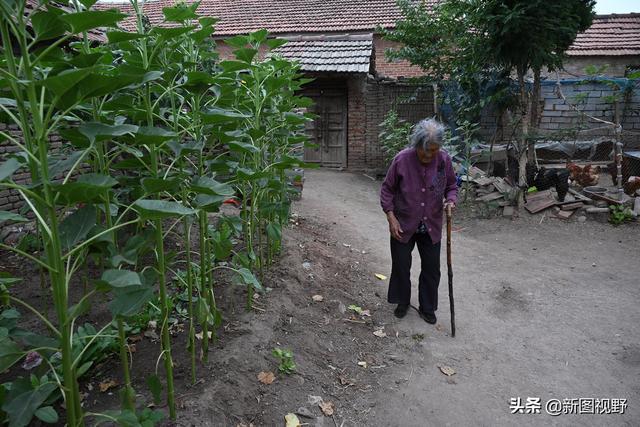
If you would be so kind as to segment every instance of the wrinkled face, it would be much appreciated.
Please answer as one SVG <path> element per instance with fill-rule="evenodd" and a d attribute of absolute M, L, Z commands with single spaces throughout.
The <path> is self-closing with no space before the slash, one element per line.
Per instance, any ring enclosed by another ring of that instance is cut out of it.
<path fill-rule="evenodd" d="M 440 145 L 432 143 L 428 145 L 426 150 L 420 147 L 416 148 L 417 155 L 420 162 L 425 165 L 430 163 L 435 157 L 440 149 Z"/>

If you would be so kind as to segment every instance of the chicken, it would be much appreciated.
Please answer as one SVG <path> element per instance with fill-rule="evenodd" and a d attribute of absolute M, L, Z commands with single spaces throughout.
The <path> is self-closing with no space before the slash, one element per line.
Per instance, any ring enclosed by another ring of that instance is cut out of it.
<path fill-rule="evenodd" d="M 631 166 L 628 158 L 623 157 L 621 165 L 622 181 L 623 183 L 627 182 L 631 176 L 631 170 L 630 172 Z M 607 165 L 608 171 L 612 179 L 613 184 L 616 185 L 618 184 L 617 175 L 617 166 L 616 162 L 612 162 Z"/>
<path fill-rule="evenodd" d="M 640 190 L 640 177 L 638 176 L 630 176 L 623 186 L 624 191 L 627 195 L 631 196 L 635 196 L 636 191 Z"/>
<path fill-rule="evenodd" d="M 586 187 L 598 185 L 599 177 L 601 171 L 599 166 L 595 166 L 588 164 L 582 167 L 574 163 L 568 163 L 566 167 L 569 171 L 571 183 L 576 183 L 582 187 Z"/>

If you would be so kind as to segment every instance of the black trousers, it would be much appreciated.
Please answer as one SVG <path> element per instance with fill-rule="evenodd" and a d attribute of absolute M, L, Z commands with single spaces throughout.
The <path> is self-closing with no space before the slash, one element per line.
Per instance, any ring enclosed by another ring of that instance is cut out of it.
<path fill-rule="evenodd" d="M 440 280 L 440 260 L 441 242 L 433 244 L 429 234 L 414 234 L 408 243 L 403 243 L 391 237 L 392 272 L 389 283 L 388 302 L 394 304 L 409 304 L 411 297 L 411 284 L 410 275 L 412 260 L 412 251 L 417 243 L 421 261 L 421 272 L 419 278 L 419 306 L 422 311 L 432 313 L 437 310 L 438 300 L 438 288 Z"/>

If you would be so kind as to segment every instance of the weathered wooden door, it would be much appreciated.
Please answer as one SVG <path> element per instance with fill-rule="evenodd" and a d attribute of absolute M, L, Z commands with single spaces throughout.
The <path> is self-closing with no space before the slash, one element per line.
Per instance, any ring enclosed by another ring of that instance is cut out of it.
<path fill-rule="evenodd" d="M 304 94 L 314 99 L 315 105 L 309 110 L 317 116 L 314 121 L 307 124 L 307 132 L 311 141 L 316 147 L 305 147 L 305 162 L 319 163 L 323 166 L 337 168 L 347 166 L 347 90 L 335 89 L 313 89 Z"/>

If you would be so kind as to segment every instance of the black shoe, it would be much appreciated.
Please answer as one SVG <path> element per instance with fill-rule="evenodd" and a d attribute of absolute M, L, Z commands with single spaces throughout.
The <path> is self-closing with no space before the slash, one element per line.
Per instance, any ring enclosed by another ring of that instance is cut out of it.
<path fill-rule="evenodd" d="M 398 318 L 403 318 L 405 317 L 407 313 L 409 308 L 409 304 L 398 304 L 395 310 L 394 311 L 394 315 Z"/>
<path fill-rule="evenodd" d="M 431 312 L 432 313 L 426 312 L 421 311 L 423 310 L 419 310 L 419 314 L 421 318 L 430 324 L 435 324 L 437 320 L 435 313 Z"/>

